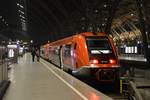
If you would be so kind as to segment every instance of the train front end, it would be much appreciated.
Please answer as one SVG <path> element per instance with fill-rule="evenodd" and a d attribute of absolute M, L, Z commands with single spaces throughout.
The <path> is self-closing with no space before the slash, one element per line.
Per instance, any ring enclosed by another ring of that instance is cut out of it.
<path fill-rule="evenodd" d="M 88 53 L 89 59 L 89 63 L 88 65 L 90 69 L 90 74 L 96 76 L 96 79 L 100 81 L 107 82 L 113 82 L 117 80 L 119 76 L 119 67 L 120 67 L 119 65 L 118 58 L 115 48 L 113 44 L 113 41 L 107 36 L 90 36 L 86 37 L 86 42 Z"/>

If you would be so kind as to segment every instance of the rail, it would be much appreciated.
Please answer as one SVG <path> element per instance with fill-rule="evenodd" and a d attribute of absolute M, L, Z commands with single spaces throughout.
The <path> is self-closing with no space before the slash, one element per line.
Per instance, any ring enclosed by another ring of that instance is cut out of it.
<path fill-rule="evenodd" d="M 133 100 L 143 100 L 143 98 L 140 93 L 138 89 L 137 89 L 135 84 L 133 84 L 135 83 L 131 81 L 129 82 L 130 86 L 130 90 L 129 88 L 130 94 L 130 98 Z"/>

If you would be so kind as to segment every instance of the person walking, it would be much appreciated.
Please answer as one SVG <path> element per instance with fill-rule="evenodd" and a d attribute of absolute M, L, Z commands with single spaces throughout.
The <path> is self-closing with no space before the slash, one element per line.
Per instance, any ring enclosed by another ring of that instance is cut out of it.
<path fill-rule="evenodd" d="M 31 49 L 32 61 L 34 62 L 35 57 L 36 53 L 35 48 L 33 48 Z"/>

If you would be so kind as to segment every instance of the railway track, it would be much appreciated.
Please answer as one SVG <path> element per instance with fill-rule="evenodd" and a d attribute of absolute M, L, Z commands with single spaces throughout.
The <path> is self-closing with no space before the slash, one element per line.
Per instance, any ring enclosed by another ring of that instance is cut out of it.
<path fill-rule="evenodd" d="M 121 80 L 120 90 L 119 88 L 120 94 L 117 89 L 113 86 L 115 85 L 103 85 L 95 84 L 95 82 L 91 83 L 86 82 L 88 83 L 86 84 L 88 84 L 99 91 L 102 92 L 115 100 L 149 100 L 150 96 L 150 81 L 145 79 L 144 80 L 142 79 L 133 78 L 129 80 L 128 78 L 123 77 Z M 143 82 L 140 81 L 143 80 Z"/>

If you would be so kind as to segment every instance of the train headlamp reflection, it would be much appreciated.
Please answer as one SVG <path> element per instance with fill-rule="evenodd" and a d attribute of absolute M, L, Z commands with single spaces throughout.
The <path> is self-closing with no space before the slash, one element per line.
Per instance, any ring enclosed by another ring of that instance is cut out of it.
<path fill-rule="evenodd" d="M 88 100 L 100 100 L 100 97 L 95 94 L 96 93 L 91 93 Z"/>

